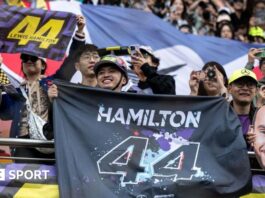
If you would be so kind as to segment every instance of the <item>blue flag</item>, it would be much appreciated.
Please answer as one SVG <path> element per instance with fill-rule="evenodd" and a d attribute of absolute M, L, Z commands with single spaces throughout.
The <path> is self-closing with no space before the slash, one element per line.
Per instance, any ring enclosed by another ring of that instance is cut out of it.
<path fill-rule="evenodd" d="M 236 69 L 244 67 L 247 61 L 247 54 L 248 50 L 252 45 L 236 41 L 223 39 L 214 37 L 190 35 L 182 33 L 170 24 L 164 21 L 152 14 L 140 10 L 116 7 L 112 6 L 98 6 L 84 5 L 76 3 L 66 4 L 66 2 L 51 2 L 51 9 L 74 12 L 84 15 L 86 19 L 86 33 L 88 42 L 93 43 L 99 47 L 120 46 L 126 46 L 134 44 L 149 45 L 154 49 L 156 56 L 160 58 L 160 63 L 159 70 L 165 74 L 169 74 L 175 76 L 176 84 L 176 94 L 190 94 L 188 82 L 189 76 L 192 70 L 200 70 L 205 62 L 212 61 L 216 61 L 223 65 L 229 77 L 229 75 Z M 80 76 L 76 77 L 80 80 Z M 79 81 L 75 79 L 74 81 Z"/>

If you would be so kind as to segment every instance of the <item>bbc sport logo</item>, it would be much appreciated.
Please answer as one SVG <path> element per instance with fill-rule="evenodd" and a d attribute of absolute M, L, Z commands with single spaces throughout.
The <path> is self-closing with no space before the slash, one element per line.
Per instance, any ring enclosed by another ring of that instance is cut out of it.
<path fill-rule="evenodd" d="M 0 181 L 4 181 L 5 179 L 5 169 L 0 169 Z"/>
<path fill-rule="evenodd" d="M 46 180 L 48 178 L 49 170 L 10 170 L 0 169 L 0 181 L 5 181 L 6 179 L 11 180 L 18 180 L 22 178 L 26 179 L 27 180 Z"/>

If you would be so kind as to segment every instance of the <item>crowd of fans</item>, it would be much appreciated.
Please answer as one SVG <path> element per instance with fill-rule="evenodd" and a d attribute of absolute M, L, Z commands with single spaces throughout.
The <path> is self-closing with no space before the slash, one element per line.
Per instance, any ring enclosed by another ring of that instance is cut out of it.
<path fill-rule="evenodd" d="M 193 34 L 215 36 L 228 39 L 238 40 L 243 42 L 262 43 L 265 41 L 265 0 L 100 0 L 96 1 L 90 0 L 83 0 L 83 3 L 88 4 L 97 4 L 114 5 L 124 7 L 135 8 L 143 10 L 147 12 L 151 12 L 180 30 L 185 33 L 189 33 Z"/>

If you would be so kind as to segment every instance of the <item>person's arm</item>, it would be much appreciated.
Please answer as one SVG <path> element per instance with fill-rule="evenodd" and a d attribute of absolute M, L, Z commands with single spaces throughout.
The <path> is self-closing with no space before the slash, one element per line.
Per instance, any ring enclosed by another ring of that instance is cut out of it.
<path fill-rule="evenodd" d="M 75 59 L 74 54 L 75 56 L 75 51 L 79 48 L 85 45 L 85 34 L 83 30 L 85 25 L 85 20 L 83 16 L 78 15 L 77 18 L 77 30 L 74 37 L 73 36 L 72 42 L 70 47 L 69 56 L 65 58 L 65 59 L 61 66 L 56 72 L 53 77 L 54 78 L 70 81 L 72 77 L 76 71 L 75 66 Z"/>
<path fill-rule="evenodd" d="M 141 81 L 144 82 L 148 82 L 148 83 L 155 94 L 170 94 L 175 95 L 175 81 L 173 77 L 168 75 L 161 75 L 157 73 L 157 68 L 155 67 L 150 66 L 147 59 L 145 59 L 141 52 L 137 48 L 136 53 L 138 55 L 132 55 L 132 63 L 134 68 L 133 70 Z"/>
<path fill-rule="evenodd" d="M 256 48 L 251 48 L 248 52 L 248 61 L 245 67 L 246 69 L 253 70 L 254 66 L 254 62 L 256 58 L 256 57 L 255 55 L 263 50 Z"/>
<path fill-rule="evenodd" d="M 189 84 L 190 90 L 191 91 L 190 94 L 192 96 L 197 96 L 198 94 L 199 85 L 200 79 L 200 72 L 198 71 L 192 71 L 190 74 Z"/>
<path fill-rule="evenodd" d="M 216 6 L 217 10 L 219 10 L 225 7 L 226 6 L 224 1 L 222 0 L 212 0 L 212 3 Z"/>
<path fill-rule="evenodd" d="M 73 38 L 73 41 L 70 47 L 69 56 L 73 55 L 76 49 L 77 50 L 81 45 L 82 47 L 85 43 L 85 35 L 84 31 L 85 23 L 85 18 L 83 16 L 79 15 L 78 14 L 76 18 L 77 22 L 77 30 Z"/>
<path fill-rule="evenodd" d="M 198 6 L 200 2 L 200 0 L 197 0 L 195 1 L 190 5 L 188 9 L 190 13 L 191 12 L 194 11 Z"/>

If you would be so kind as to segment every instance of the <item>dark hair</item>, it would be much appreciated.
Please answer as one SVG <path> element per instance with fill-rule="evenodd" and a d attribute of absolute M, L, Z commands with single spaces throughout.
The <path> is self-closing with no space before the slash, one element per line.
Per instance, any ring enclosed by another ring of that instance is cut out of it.
<path fill-rule="evenodd" d="M 189 32 L 190 33 L 191 33 L 192 35 L 193 31 L 192 27 L 188 24 L 183 24 L 179 26 L 179 30 L 181 31 L 181 28 L 187 28 Z"/>
<path fill-rule="evenodd" d="M 201 69 L 205 71 L 208 67 L 213 67 L 215 66 L 220 73 L 221 71 L 221 75 L 222 73 L 224 80 L 224 84 L 226 88 L 228 85 L 228 79 L 225 71 L 222 65 L 214 61 L 209 61 L 211 62 L 207 62 L 203 67 L 203 68 Z M 199 83 L 198 94 L 200 96 L 206 96 L 208 95 L 204 87 L 203 82 L 204 81 L 200 81 Z"/>
<path fill-rule="evenodd" d="M 230 18 L 230 13 L 227 11 L 229 10 L 223 9 L 219 11 L 218 12 L 218 16 L 223 15 L 228 15 Z"/>
<path fill-rule="evenodd" d="M 186 19 L 187 17 L 187 8 L 186 4 L 184 0 L 181 0 L 181 1 L 183 5 L 183 11 L 181 15 L 182 20 L 183 19 Z M 171 0 L 170 5 L 171 7 L 175 2 L 176 0 Z"/>
<path fill-rule="evenodd" d="M 235 36 L 234 32 L 234 28 L 232 24 L 231 23 L 231 22 L 224 20 L 226 21 L 221 21 L 221 22 L 217 24 L 216 31 L 215 33 L 217 37 L 221 37 L 221 32 L 224 26 L 228 26 L 230 29 L 232 34 L 232 38 L 233 40 Z"/>
<path fill-rule="evenodd" d="M 42 66 L 41 73 L 43 76 L 45 74 L 47 67 L 47 65 L 46 60 L 45 62 L 42 58 L 41 60 L 40 58 Z"/>
<path fill-rule="evenodd" d="M 260 3 L 261 3 L 265 4 L 265 1 L 263 0 L 256 0 L 254 4 L 254 6 L 255 6 Z"/>
<path fill-rule="evenodd" d="M 77 49 L 77 51 L 75 51 L 73 56 L 76 63 L 77 60 L 78 62 L 82 54 L 86 53 L 87 52 L 96 52 L 94 51 L 98 52 L 97 49 L 98 51 L 98 47 L 92 44 L 86 44 Z"/>
<path fill-rule="evenodd" d="M 142 53 L 145 53 L 149 55 L 151 58 L 152 62 L 158 65 L 159 67 L 160 59 L 156 57 L 152 54 L 151 54 L 145 50 L 144 49 L 140 49 L 141 54 Z"/>

